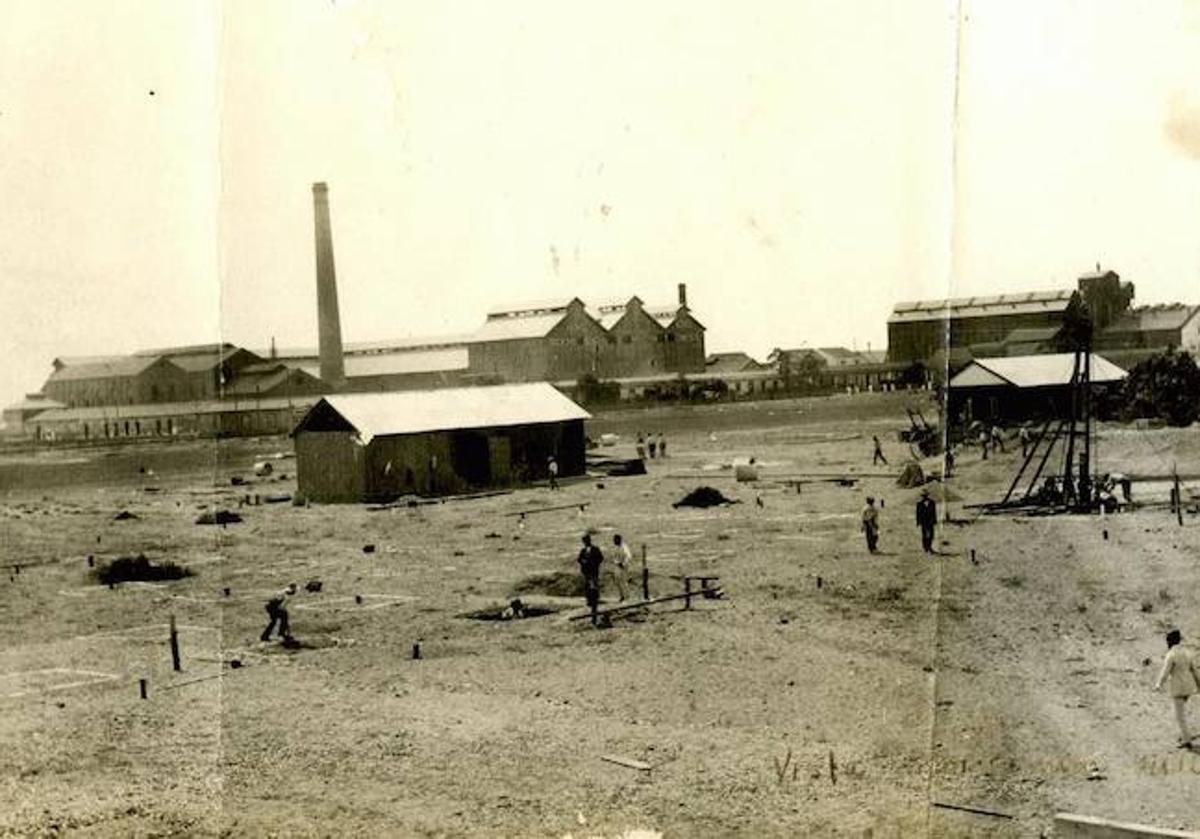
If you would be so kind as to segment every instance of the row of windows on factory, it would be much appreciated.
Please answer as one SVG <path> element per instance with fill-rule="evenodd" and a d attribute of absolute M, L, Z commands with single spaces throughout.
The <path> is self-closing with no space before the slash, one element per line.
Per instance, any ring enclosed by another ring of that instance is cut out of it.
<path fill-rule="evenodd" d="M 669 343 L 694 341 L 694 337 L 686 334 L 666 333 L 655 337 L 656 343 L 670 342 Z M 554 339 L 558 345 L 569 345 L 573 344 L 581 346 L 588 342 L 584 335 L 573 338 L 569 337 Z M 634 335 L 623 335 L 620 343 L 628 345 L 633 343 Z M 605 339 L 606 343 L 612 345 L 617 343 L 616 336 L 608 335 Z"/>

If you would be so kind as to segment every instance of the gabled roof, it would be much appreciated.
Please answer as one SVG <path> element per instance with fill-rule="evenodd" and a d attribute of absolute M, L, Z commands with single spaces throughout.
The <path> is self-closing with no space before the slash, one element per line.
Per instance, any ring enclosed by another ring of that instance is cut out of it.
<path fill-rule="evenodd" d="M 533 315 L 489 317 L 484 324 L 472 337 L 473 342 L 482 342 L 537 338 L 544 337 L 562 321 L 565 315 L 565 309 L 561 312 L 539 315 Z"/>
<path fill-rule="evenodd" d="M 52 363 L 55 369 L 72 366 L 85 366 L 103 364 L 111 364 L 125 360 L 129 356 L 119 355 L 111 355 L 107 356 L 60 356 L 55 358 Z"/>
<path fill-rule="evenodd" d="M 591 415 L 548 383 L 525 384 L 485 386 L 418 391 L 327 396 L 315 405 L 294 429 L 293 434 L 303 432 L 309 419 L 323 410 L 323 405 L 331 409 L 355 430 L 364 445 L 375 437 L 477 428 L 508 427 L 588 419 Z"/>
<path fill-rule="evenodd" d="M 223 389 L 222 395 L 227 397 L 250 396 L 265 394 L 282 385 L 287 384 L 312 390 L 326 390 L 319 378 L 298 367 L 291 367 L 276 361 L 274 365 L 262 364 L 252 365 L 254 369 L 245 368 L 228 384 Z"/>
<path fill-rule="evenodd" d="M 1071 353 L 1023 356 L 1000 358 L 977 358 L 951 379 L 949 385 L 950 389 L 993 386 L 1026 388 L 1050 386 L 1064 386 L 1069 384 L 1074 370 L 1075 355 Z M 1126 372 L 1099 355 L 1091 354 L 1089 376 L 1092 383 L 1100 383 L 1118 381 L 1126 377 Z"/>
<path fill-rule="evenodd" d="M 133 354 L 139 356 L 161 356 L 173 359 L 178 356 L 197 355 L 214 355 L 238 348 L 234 345 L 226 342 L 220 343 L 189 345 L 156 349 L 143 350 Z"/>
<path fill-rule="evenodd" d="M 902 302 L 896 304 L 888 322 L 896 323 L 992 316 L 1065 311 L 1075 292 L 1071 290 L 1060 290 L 936 300 Z"/>
<path fill-rule="evenodd" d="M 53 382 L 135 377 L 156 364 L 161 363 L 175 367 L 174 363 L 159 357 L 128 356 L 130 357 L 118 357 L 89 364 L 75 364 L 62 367 L 51 374 L 48 381 Z"/>
<path fill-rule="evenodd" d="M 536 301 L 531 301 L 501 305 L 488 310 L 487 315 L 489 319 L 496 317 L 516 317 L 533 316 L 565 312 L 567 308 L 576 298 L 555 298 Z"/>
<path fill-rule="evenodd" d="M 726 352 L 710 354 L 706 360 L 706 371 L 718 373 L 739 372 L 764 369 L 763 365 L 744 352 Z"/>

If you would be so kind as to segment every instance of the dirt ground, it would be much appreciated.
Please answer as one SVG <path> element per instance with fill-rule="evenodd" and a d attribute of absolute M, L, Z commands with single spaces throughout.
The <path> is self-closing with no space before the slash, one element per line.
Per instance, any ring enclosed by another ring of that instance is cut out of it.
<path fill-rule="evenodd" d="M 939 529 L 937 556 L 923 556 L 912 512 L 919 491 L 895 486 L 908 451 L 895 438 L 914 396 L 890 394 L 603 414 L 589 424 L 588 434 L 621 433 L 615 453 L 631 455 L 637 429 L 667 433 L 669 458 L 650 461 L 648 476 L 580 480 L 485 498 L 414 507 L 248 505 L 238 499 L 294 491 L 294 459 L 275 459 L 271 478 L 253 477 L 254 460 L 291 449 L 285 438 L 0 455 L 0 712 L 0 834 L 9 835 L 150 836 L 618 836 L 639 829 L 669 836 L 1038 836 L 1060 810 L 1179 828 L 1200 826 L 1200 754 L 1177 751 L 1169 699 L 1151 691 L 1169 626 L 1200 639 L 1199 517 L 1187 515 L 1182 528 L 1161 505 L 1107 517 L 978 517 L 965 504 L 998 498 L 1018 465 L 1012 449 L 983 463 L 977 450 L 959 454 L 950 523 Z M 514 622 L 470 619 L 470 612 L 498 608 L 530 577 L 571 576 L 580 535 L 588 527 L 609 555 L 614 531 L 646 551 L 653 595 L 683 592 L 682 575 L 718 575 L 726 598 L 665 603 L 594 629 L 581 619 L 581 597 L 522 595 L 557 612 Z M 1099 432 L 1100 462 L 1138 475 L 1200 472 L 1200 429 L 1138 431 L 1114 425 Z M 195 575 L 175 582 L 102 586 L 89 579 L 88 562 L 138 554 L 187 566 Z M 299 650 L 259 642 L 267 596 L 291 580 L 302 586 L 290 609 Z M 882 500 L 882 554 L 866 554 L 857 514 L 867 493 Z M 704 484 L 742 502 L 708 510 L 674 509 L 671 503 Z M 761 468 L 758 483 L 738 483 L 723 463 L 753 455 Z M 194 524 L 202 511 L 237 511 L 245 521 L 223 527 Z M 798 474 L 856 475 L 855 484 L 783 482 Z M 183 671 L 172 672 L 167 623 L 177 620 Z M 1163 501 L 1166 483 L 1134 485 L 1135 500 Z M 872 434 L 880 436 L 890 465 L 871 466 Z M 649 772 L 605 761 L 602 755 L 646 762 Z M 995 812 L 985 815 L 937 806 L 933 802 Z M 520 517 L 514 513 L 551 506 L 567 508 Z"/>

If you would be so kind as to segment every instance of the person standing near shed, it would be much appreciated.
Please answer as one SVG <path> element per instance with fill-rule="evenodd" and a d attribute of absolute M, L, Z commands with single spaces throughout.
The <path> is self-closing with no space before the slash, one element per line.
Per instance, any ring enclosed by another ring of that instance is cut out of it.
<path fill-rule="evenodd" d="M 1190 696 L 1200 692 L 1200 673 L 1190 651 L 1181 646 L 1182 636 L 1178 629 L 1173 629 L 1166 634 L 1167 653 L 1154 687 L 1155 691 L 1160 691 L 1165 683 L 1173 700 L 1175 715 L 1180 734 L 1178 744 L 1181 749 L 1190 747 L 1193 736 L 1190 731 L 1187 719 L 1187 701 Z"/>
<path fill-rule="evenodd" d="M 921 531 L 922 545 L 924 552 L 928 554 L 933 554 L 933 545 L 937 520 L 937 511 L 936 504 L 927 489 L 922 489 L 921 496 L 916 505 L 916 522 Z"/>
<path fill-rule="evenodd" d="M 877 553 L 879 531 L 878 510 L 874 505 L 874 497 L 866 497 L 866 504 L 861 512 L 861 528 L 865 536 L 869 553 L 873 554 Z"/>
<path fill-rule="evenodd" d="M 598 609 L 600 593 L 600 570 L 604 557 L 599 548 L 593 545 L 590 534 L 585 533 L 582 537 L 583 546 L 580 551 L 577 560 L 583 577 L 585 597 L 588 606 L 591 612 L 591 621 L 593 626 L 598 624 Z"/>
<path fill-rule="evenodd" d="M 552 454 L 548 459 L 549 487 L 551 490 L 555 490 L 559 489 L 558 478 L 558 464 L 556 459 Z"/>
<path fill-rule="evenodd" d="M 260 637 L 261 641 L 268 642 L 273 631 L 278 624 L 279 635 L 285 643 L 290 643 L 293 639 L 291 635 L 287 605 L 291 597 L 296 594 L 297 588 L 295 583 L 289 583 L 286 587 L 274 596 L 267 602 L 265 607 L 269 617 L 268 625 Z"/>

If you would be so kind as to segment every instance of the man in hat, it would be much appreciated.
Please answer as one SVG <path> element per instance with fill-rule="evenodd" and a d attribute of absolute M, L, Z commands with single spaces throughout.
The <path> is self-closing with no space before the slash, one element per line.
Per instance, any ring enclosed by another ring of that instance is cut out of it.
<path fill-rule="evenodd" d="M 585 598 L 588 606 L 591 611 L 591 621 L 593 626 L 598 624 L 598 607 L 600 595 L 600 570 L 604 557 L 599 548 L 592 544 L 590 533 L 585 533 L 582 537 L 583 546 L 580 551 L 577 560 L 583 577 Z"/>
<path fill-rule="evenodd" d="M 873 554 L 877 552 L 879 528 L 878 517 L 878 511 L 874 504 L 874 497 L 866 497 L 866 504 L 861 512 L 861 527 L 865 537 L 869 553 Z"/>
<path fill-rule="evenodd" d="M 268 625 L 260 637 L 261 641 L 268 642 L 273 631 L 277 624 L 280 637 L 286 643 L 290 643 L 293 639 L 290 632 L 289 617 L 287 609 L 287 604 L 292 596 L 296 595 L 297 587 L 295 583 L 289 583 L 286 587 L 274 596 L 267 602 L 265 607 L 269 617 Z"/>
<path fill-rule="evenodd" d="M 937 515 L 936 504 L 927 489 L 922 489 L 916 507 L 916 522 L 921 530 L 922 545 L 925 553 L 932 554 Z"/>

